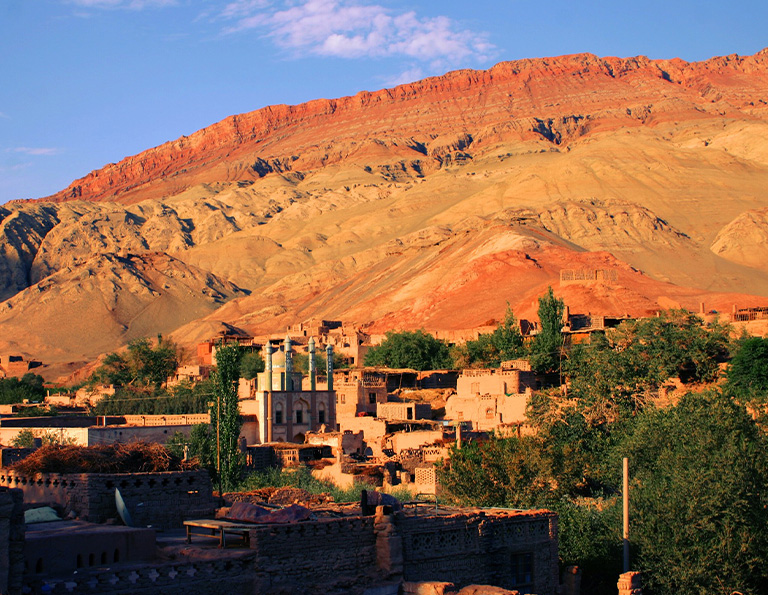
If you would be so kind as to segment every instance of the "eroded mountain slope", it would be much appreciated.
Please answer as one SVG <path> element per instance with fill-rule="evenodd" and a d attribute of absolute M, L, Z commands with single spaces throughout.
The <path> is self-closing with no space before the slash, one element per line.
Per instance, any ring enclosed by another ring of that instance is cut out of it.
<path fill-rule="evenodd" d="M 508 300 L 520 316 L 533 316 L 536 296 L 551 283 L 574 310 L 637 314 L 677 305 L 697 309 L 700 301 L 718 310 L 766 302 L 768 277 L 763 251 L 768 181 L 768 51 L 749 57 L 730 56 L 699 63 L 577 56 L 503 63 L 485 72 L 461 71 L 388 90 L 294 106 L 276 106 L 233 117 L 198 132 L 93 172 L 44 202 L 16 203 L 0 208 L 0 342 L 0 349 L 15 349 L 44 358 L 84 357 L 117 347 L 136 335 L 175 330 L 177 338 L 191 344 L 209 330 L 231 323 L 253 331 L 274 331 L 308 317 L 341 318 L 379 330 L 400 327 L 457 331 L 476 327 L 501 315 Z M 561 269 L 613 270 L 618 280 L 609 285 L 558 285 Z M 191 282 L 182 287 L 157 285 L 167 268 L 185 267 Z M 50 282 L 55 300 L 33 298 Z M 99 313 L 82 328 L 82 309 Z M 145 281 L 116 281 L 126 275 Z"/>

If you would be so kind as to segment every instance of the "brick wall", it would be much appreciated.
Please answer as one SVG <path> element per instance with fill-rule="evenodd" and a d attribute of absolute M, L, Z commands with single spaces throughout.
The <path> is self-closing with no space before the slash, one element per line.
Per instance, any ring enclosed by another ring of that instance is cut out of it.
<path fill-rule="evenodd" d="M 58 595 L 84 594 L 133 595 L 228 595 L 234 593 L 258 593 L 254 586 L 254 557 L 250 552 L 236 556 L 222 557 L 212 560 L 199 561 L 192 563 L 164 563 L 152 565 L 110 569 L 104 568 L 90 570 L 82 569 L 76 574 L 60 579 L 46 579 L 44 590 L 42 581 L 31 579 L 25 581 L 25 592 Z"/>
<path fill-rule="evenodd" d="M 461 586 L 472 584 L 493 584 L 508 588 L 513 587 L 513 555 L 529 556 L 532 580 L 522 592 L 540 595 L 554 595 L 557 585 L 557 532 L 556 515 L 547 512 L 517 513 L 499 510 L 486 512 L 474 511 L 448 516 L 385 516 L 379 508 L 375 517 L 350 517 L 281 525 L 255 526 L 251 531 L 251 550 L 222 550 L 215 559 L 188 561 L 159 561 L 154 565 L 90 569 L 49 582 L 47 593 L 150 594 L 181 595 L 247 593 L 292 593 L 359 594 L 377 585 L 410 581 L 449 581 Z M 38 585 L 28 583 L 31 593 L 41 592 Z"/>
<path fill-rule="evenodd" d="M 512 514 L 508 516 L 479 512 L 440 517 L 406 517 L 398 520 L 397 525 L 403 541 L 404 577 L 405 581 L 447 581 L 463 586 L 470 584 L 488 584 L 540 595 L 553 595 L 558 583 L 557 519 L 554 513 L 540 512 L 533 515 Z M 513 559 L 522 565 L 521 559 L 529 561 L 532 570 L 530 584 L 515 575 Z"/>
<path fill-rule="evenodd" d="M 356 588 L 375 580 L 377 567 L 376 542 L 373 517 L 355 517 L 351 518 L 321 520 L 316 522 L 277 526 L 259 527 L 251 530 L 251 548 L 257 552 L 258 592 L 269 592 L 281 588 L 288 592 L 313 592 L 322 593 L 338 590 L 354 592 Z"/>
<path fill-rule="evenodd" d="M 115 501 L 115 488 L 119 489 L 136 526 L 152 525 L 161 528 L 180 528 L 185 519 L 212 517 L 215 508 L 212 493 L 212 484 L 207 471 L 113 474 L 86 473 L 80 474 L 36 474 L 28 476 L 9 470 L 0 471 L 0 486 L 23 489 L 25 502 L 56 503 L 64 507 L 65 513 L 74 512 L 80 519 L 100 523 L 118 516 Z"/>
<path fill-rule="evenodd" d="M 21 593 L 24 568 L 24 539 L 25 529 L 23 507 L 23 496 L 20 490 L 4 488 L 0 487 L 0 593 L 14 595 Z"/>

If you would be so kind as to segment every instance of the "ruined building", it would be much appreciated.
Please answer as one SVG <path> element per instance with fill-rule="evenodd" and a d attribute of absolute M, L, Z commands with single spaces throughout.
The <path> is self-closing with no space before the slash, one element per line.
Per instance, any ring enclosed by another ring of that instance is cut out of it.
<path fill-rule="evenodd" d="M 458 380 L 457 387 L 457 394 L 447 398 L 445 418 L 455 421 L 468 421 L 472 423 L 472 429 L 485 431 L 493 430 L 504 424 L 522 424 L 525 420 L 525 410 L 532 391 L 536 386 L 536 379 L 529 362 L 525 360 L 504 361 L 498 369 L 468 369 L 463 371 Z"/>

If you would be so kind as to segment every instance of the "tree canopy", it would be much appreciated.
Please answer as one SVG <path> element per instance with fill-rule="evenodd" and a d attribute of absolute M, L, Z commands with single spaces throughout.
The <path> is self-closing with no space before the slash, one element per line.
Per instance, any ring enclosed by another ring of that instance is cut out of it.
<path fill-rule="evenodd" d="M 724 391 L 716 385 L 684 394 L 677 403 L 661 408 L 656 395 L 669 378 L 679 378 L 683 386 L 714 382 L 731 346 L 728 327 L 715 323 L 706 325 L 698 317 L 672 310 L 651 319 L 625 322 L 566 354 L 563 365 L 568 391 L 556 387 L 533 393 L 528 406 L 529 423 L 535 428 L 534 436 L 492 437 L 486 442 L 470 442 L 451 452 L 451 458 L 437 469 L 447 499 L 466 504 L 520 507 L 547 507 L 559 512 L 559 544 L 562 564 L 578 564 L 584 572 L 582 591 L 597 594 L 615 593 L 616 576 L 621 570 L 621 458 L 627 456 L 630 462 L 631 539 L 633 568 L 644 572 L 644 591 L 651 595 L 737 592 L 748 595 L 768 592 L 768 536 L 764 529 L 768 520 L 768 446 L 760 418 L 754 419 L 742 405 L 743 395 L 766 395 L 761 368 L 768 354 L 763 340 L 743 340 L 736 352 Z"/>
<path fill-rule="evenodd" d="M 365 366 L 384 366 L 392 368 L 409 368 L 422 371 L 424 370 L 453 368 L 453 363 L 447 343 L 438 339 L 422 330 L 417 331 L 393 332 L 386 333 L 386 338 L 380 345 L 370 348 L 365 357 Z"/>
<path fill-rule="evenodd" d="M 44 380 L 41 376 L 29 372 L 20 378 L 11 377 L 7 378 L 0 378 L 0 404 L 9 404 L 20 403 L 27 399 L 31 401 L 40 401 L 45 397 Z"/>
<path fill-rule="evenodd" d="M 565 306 L 563 299 L 555 297 L 552 287 L 548 287 L 547 293 L 539 298 L 538 314 L 540 323 L 539 333 L 535 336 L 531 349 L 531 364 L 538 373 L 548 373 L 559 372 L 562 354 L 563 340 L 562 331 Z"/>
<path fill-rule="evenodd" d="M 233 489 L 240 481 L 243 462 L 238 443 L 242 421 L 240 417 L 238 395 L 238 383 L 240 376 L 240 359 L 242 355 L 240 347 L 236 345 L 221 346 L 216 353 L 217 366 L 212 375 L 214 397 L 210 410 L 212 435 L 217 438 L 220 457 L 218 468 L 220 485 L 225 489 Z"/>
<path fill-rule="evenodd" d="M 242 355 L 240 363 L 240 376 L 248 380 L 256 378 L 259 373 L 264 372 L 265 368 L 265 363 L 260 353 L 254 351 L 245 353 Z"/>
<path fill-rule="evenodd" d="M 524 357 L 527 353 L 518 321 L 508 303 L 503 322 L 499 323 L 493 333 L 480 335 L 476 340 L 469 340 L 464 345 L 457 347 L 453 350 L 453 357 L 457 368 L 473 367 L 482 367 L 486 368 L 499 367 L 501 362 Z"/>
<path fill-rule="evenodd" d="M 109 353 L 92 377 L 93 381 L 117 386 L 134 385 L 154 386 L 158 387 L 165 383 L 168 377 L 175 372 L 179 363 L 178 347 L 173 342 L 159 335 L 155 345 L 147 338 L 137 339 L 130 342 L 126 353 Z"/>
<path fill-rule="evenodd" d="M 740 397 L 744 401 L 764 404 L 768 399 L 768 339 L 756 337 L 751 337 L 741 340 L 730 363 L 727 374 L 727 386 L 729 390 Z"/>

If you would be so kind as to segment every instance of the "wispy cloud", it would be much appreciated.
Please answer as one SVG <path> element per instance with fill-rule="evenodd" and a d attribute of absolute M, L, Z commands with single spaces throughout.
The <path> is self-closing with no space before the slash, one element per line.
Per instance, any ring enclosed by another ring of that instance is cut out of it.
<path fill-rule="evenodd" d="M 71 4 L 86 8 L 118 9 L 141 10 L 146 8 L 172 6 L 177 4 L 177 0 L 69 0 Z"/>
<path fill-rule="evenodd" d="M 10 119 L 12 118 L 8 115 L 2 112 L 0 112 L 0 119 Z"/>
<path fill-rule="evenodd" d="M 6 152 L 15 153 L 19 153 L 28 155 L 33 156 L 49 156 L 58 154 L 61 152 L 59 148 L 39 147 L 16 147 L 14 148 L 6 149 Z"/>
<path fill-rule="evenodd" d="M 412 82 L 422 79 L 426 76 L 424 72 L 420 67 L 414 66 L 385 81 L 388 86 L 395 86 Z"/>
<path fill-rule="evenodd" d="M 232 22 L 224 30 L 229 34 L 250 30 L 258 30 L 273 38 L 277 45 L 283 48 L 317 55 L 350 58 L 396 56 L 431 62 L 455 63 L 469 59 L 486 59 L 496 48 L 487 40 L 487 34 L 464 29 L 455 21 L 445 16 L 429 17 L 420 16 L 414 11 L 398 12 L 377 4 L 368 4 L 358 0 L 301 0 L 276 6 L 261 0 L 237 0 L 228 4 L 219 17 Z"/>

